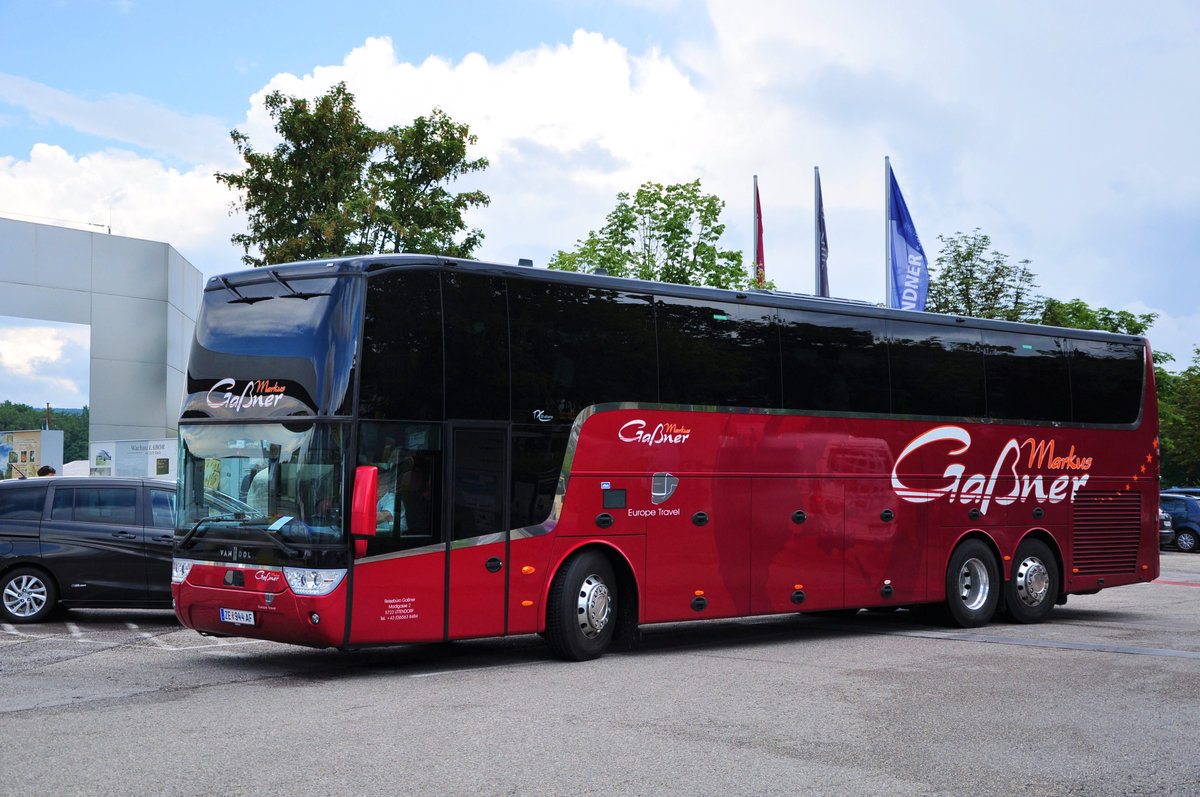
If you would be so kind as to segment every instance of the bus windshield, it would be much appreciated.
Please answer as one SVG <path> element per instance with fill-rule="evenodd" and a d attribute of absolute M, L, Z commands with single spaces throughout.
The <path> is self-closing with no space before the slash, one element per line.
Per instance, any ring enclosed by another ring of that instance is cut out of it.
<path fill-rule="evenodd" d="M 343 486 L 344 437 L 342 425 L 310 422 L 264 424 L 183 425 L 180 429 L 181 458 L 177 539 L 180 547 L 188 547 L 203 539 L 207 542 L 238 542 L 272 545 L 294 555 L 291 544 L 342 544 L 344 540 L 341 518 Z"/>

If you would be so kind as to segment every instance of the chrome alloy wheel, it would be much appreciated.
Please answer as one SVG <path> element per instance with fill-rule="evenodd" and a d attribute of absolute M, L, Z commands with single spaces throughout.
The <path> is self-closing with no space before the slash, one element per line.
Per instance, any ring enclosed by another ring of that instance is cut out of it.
<path fill-rule="evenodd" d="M 990 581 L 987 566 L 983 561 L 977 558 L 970 558 L 964 562 L 959 572 L 957 580 L 961 601 L 965 608 L 971 611 L 978 611 L 986 604 L 990 593 Z"/>
<path fill-rule="evenodd" d="M 587 576 L 580 587 L 577 604 L 577 618 L 580 630 L 588 638 L 595 638 L 609 622 L 611 614 L 611 605 L 609 589 L 599 575 L 593 573 Z"/>
<path fill-rule="evenodd" d="M 1032 607 L 1040 606 L 1047 597 L 1051 578 L 1048 570 L 1042 561 L 1035 557 L 1026 557 L 1016 568 L 1013 576 L 1016 586 L 1017 595 L 1023 604 Z"/>
<path fill-rule="evenodd" d="M 16 617 L 25 618 L 34 616 L 44 608 L 48 599 L 48 591 L 45 582 L 36 576 L 29 574 L 23 574 L 11 580 L 5 587 L 2 598 L 5 609 Z"/>

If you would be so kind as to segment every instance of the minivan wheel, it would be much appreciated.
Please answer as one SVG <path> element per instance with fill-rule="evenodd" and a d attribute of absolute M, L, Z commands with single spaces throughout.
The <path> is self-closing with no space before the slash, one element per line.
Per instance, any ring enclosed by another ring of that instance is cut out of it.
<path fill-rule="evenodd" d="M 1176 536 L 1176 547 L 1182 552 L 1196 552 L 1198 543 L 1197 534 L 1190 530 L 1179 530 Z"/>
<path fill-rule="evenodd" d="M 0 614 L 6 621 L 14 623 L 33 623 L 42 622 L 53 610 L 57 602 L 57 594 L 56 587 L 43 571 L 28 567 L 14 568 L 0 577 Z"/>

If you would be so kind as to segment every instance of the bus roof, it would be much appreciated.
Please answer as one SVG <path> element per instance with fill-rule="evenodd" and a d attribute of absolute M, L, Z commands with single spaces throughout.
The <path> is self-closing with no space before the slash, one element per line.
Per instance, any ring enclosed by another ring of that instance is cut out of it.
<path fill-rule="evenodd" d="M 1095 330 L 1087 330 L 887 308 L 859 300 L 822 297 L 776 290 L 735 290 L 624 278 L 584 273 L 422 254 L 382 254 L 303 261 L 243 270 L 211 278 L 206 285 L 205 292 L 235 289 L 239 286 L 275 281 L 287 285 L 289 281 L 327 277 L 370 274 L 398 268 L 423 268 L 451 271 L 463 271 L 643 294 L 653 294 L 829 313 L 1012 331 L 1020 330 L 1028 334 L 1143 344 L 1145 337 Z"/>

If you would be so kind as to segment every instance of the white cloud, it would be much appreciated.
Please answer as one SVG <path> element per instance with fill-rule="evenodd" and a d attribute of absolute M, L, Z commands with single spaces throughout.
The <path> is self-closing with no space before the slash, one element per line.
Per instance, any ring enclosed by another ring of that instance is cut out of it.
<path fill-rule="evenodd" d="M 88 347 L 89 343 L 89 331 L 87 327 L 53 327 L 24 326 L 0 329 L 0 365 L 17 375 L 32 376 L 40 366 L 60 361 L 68 345 Z"/>
<path fill-rule="evenodd" d="M 1161 2 L 1143 8 L 1113 3 L 1063 4 L 856 3 L 710 0 L 707 37 L 671 48 L 634 51 L 608 36 L 580 30 L 567 43 L 549 43 L 492 62 L 477 53 L 455 62 L 435 57 L 405 61 L 389 38 L 368 38 L 337 64 L 318 65 L 305 75 L 279 74 L 253 96 L 239 128 L 260 151 L 276 141 L 261 99 L 272 90 L 313 98 L 344 79 L 371 127 L 404 124 L 438 106 L 480 136 L 476 154 L 490 158 L 489 170 L 466 181 L 490 194 L 493 203 L 468 218 L 488 235 L 479 256 L 504 261 L 530 256 L 539 264 L 601 224 L 617 193 L 648 181 L 673 182 L 696 179 L 726 201 L 727 246 L 749 249 L 751 175 L 758 174 L 764 205 L 768 273 L 783 289 L 809 291 L 812 284 L 812 167 L 820 165 L 830 247 L 831 282 L 836 295 L 879 302 L 883 293 L 883 156 L 889 153 L 931 260 L 940 248 L 936 236 L 981 227 L 1012 260 L 1031 258 L 1044 294 L 1131 310 L 1136 297 L 1161 315 L 1151 339 L 1186 362 L 1200 335 L 1200 309 L 1187 290 L 1128 285 L 1127 269 L 1158 274 L 1158 238 L 1185 235 L 1200 197 L 1189 141 L 1200 124 L 1200 106 L 1186 101 L 1197 62 L 1198 15 L 1184 4 Z M 0 207 L 106 223 L 112 205 L 114 232 L 168 241 L 209 275 L 239 266 L 228 235 L 244 228 L 244 218 L 226 216 L 231 195 L 211 178 L 215 168 L 229 169 L 227 126 L 127 97 L 83 101 L 33 82 L 0 77 L 0 97 L 66 125 L 185 159 L 185 170 L 172 170 L 151 154 L 112 150 L 82 155 L 39 144 L 26 161 L 0 158 Z M 1196 265 L 1196 247 L 1181 238 L 1170 266 Z M 1176 226 L 1157 238 L 1142 229 L 1166 215 Z M 693 14 L 694 6 L 646 0 L 662 11 Z M 130 130 L 129 118 L 162 123 L 164 133 L 147 130 Z"/>
<path fill-rule="evenodd" d="M 232 194 L 212 178 L 213 168 L 201 165 L 184 173 L 164 166 L 160 161 L 121 150 L 108 150 L 75 157 L 56 145 L 36 144 L 27 160 L 0 157 L 0 210 L 36 220 L 49 219 L 80 225 L 110 225 L 116 234 L 168 242 L 185 254 L 190 250 L 210 251 L 214 240 L 227 239 L 240 224 L 227 216 Z"/>
<path fill-rule="evenodd" d="M 37 407 L 47 404 L 60 407 L 78 407 L 88 403 L 89 327 L 69 324 L 51 326 L 7 319 L 0 326 L 0 399 Z"/>
<path fill-rule="evenodd" d="M 112 94 L 98 100 L 88 100 L 20 76 L 0 73 L 0 100 L 24 108 L 38 123 L 53 122 L 89 134 L 136 146 L 191 163 L 205 162 L 236 166 L 235 155 L 225 124 L 213 117 L 181 114 L 137 95 Z"/>

